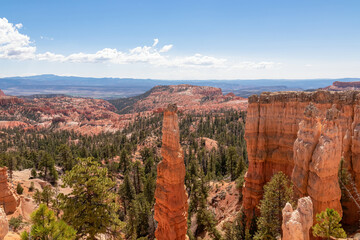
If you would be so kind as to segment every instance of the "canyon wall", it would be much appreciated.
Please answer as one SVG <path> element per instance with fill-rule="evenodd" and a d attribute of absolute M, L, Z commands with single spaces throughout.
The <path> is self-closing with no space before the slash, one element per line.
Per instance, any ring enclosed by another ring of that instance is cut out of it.
<path fill-rule="evenodd" d="M 161 150 L 162 160 L 157 167 L 157 175 L 155 195 L 156 200 L 154 217 L 158 224 L 155 234 L 157 240 L 185 240 L 187 229 L 187 216 L 188 206 L 187 199 L 188 199 L 184 184 L 185 176 L 185 169 L 183 151 L 180 144 L 180 136 L 178 122 L 177 109 L 176 105 L 172 105 L 170 104 L 164 112 L 164 116 L 162 132 L 162 146 Z"/>
<path fill-rule="evenodd" d="M 259 96 L 250 96 L 246 126 L 246 136 L 249 161 L 249 168 L 245 178 L 245 186 L 243 190 L 244 199 L 243 204 L 246 213 L 249 217 L 258 211 L 256 207 L 262 197 L 263 185 L 270 180 L 274 173 L 281 171 L 288 175 L 294 184 L 295 194 L 298 198 L 306 196 L 310 196 L 313 202 L 314 210 L 314 216 L 328 207 L 333 208 L 342 214 L 341 200 L 341 193 L 338 181 L 338 170 L 341 157 L 344 157 L 345 165 L 353 174 L 355 182 L 360 186 L 360 134 L 360 91 L 341 92 L 317 91 L 315 92 L 292 92 L 264 93 Z M 357 220 L 356 212 L 344 207 L 344 220 L 349 223 Z"/>

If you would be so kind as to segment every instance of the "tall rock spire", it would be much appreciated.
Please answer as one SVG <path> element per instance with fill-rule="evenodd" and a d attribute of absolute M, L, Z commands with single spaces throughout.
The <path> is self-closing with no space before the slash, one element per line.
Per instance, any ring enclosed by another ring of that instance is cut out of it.
<path fill-rule="evenodd" d="M 185 240 L 187 229 L 187 212 L 188 210 L 187 195 L 184 184 L 185 176 L 185 169 L 183 151 L 180 144 L 180 138 L 177 111 L 177 106 L 173 104 L 170 104 L 165 111 L 164 115 L 162 133 L 162 146 L 161 150 L 162 160 L 158 165 L 157 170 L 157 176 L 155 196 L 156 201 L 155 208 L 155 219 L 158 223 L 155 235 L 158 240 Z"/>

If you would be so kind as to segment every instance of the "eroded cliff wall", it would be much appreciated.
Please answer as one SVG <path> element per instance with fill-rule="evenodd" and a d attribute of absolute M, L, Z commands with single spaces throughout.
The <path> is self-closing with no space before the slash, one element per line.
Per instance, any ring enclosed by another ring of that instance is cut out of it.
<path fill-rule="evenodd" d="M 167 109 L 164 112 L 164 116 L 162 134 L 163 132 L 161 154 L 163 158 L 157 167 L 157 176 L 155 196 L 156 201 L 155 208 L 155 219 L 158 223 L 158 224 L 155 234 L 157 240 L 185 240 L 187 229 L 187 213 L 188 209 L 187 196 L 184 183 L 185 177 L 185 169 L 183 152 L 180 143 L 177 109 L 176 105 L 169 105 Z"/>
<path fill-rule="evenodd" d="M 344 157 L 347 168 L 353 173 L 355 182 L 360 186 L 360 143 L 359 139 L 360 121 L 360 91 L 341 92 L 317 91 L 315 92 L 294 92 L 264 93 L 259 96 L 253 96 L 249 98 L 249 105 L 246 126 L 246 136 L 249 161 L 249 170 L 245 177 L 245 186 L 243 190 L 244 198 L 243 206 L 248 216 L 252 215 L 254 211 L 258 211 L 256 207 L 262 197 L 262 187 L 271 177 L 274 173 L 281 171 L 288 175 L 294 184 L 296 197 L 310 196 L 314 206 L 314 216 L 328 207 L 334 208 L 342 214 L 342 208 L 340 203 L 341 193 L 338 182 L 338 170 L 341 157 Z M 356 211 L 351 211 L 344 209 L 344 220 L 350 222 L 356 220 Z"/>

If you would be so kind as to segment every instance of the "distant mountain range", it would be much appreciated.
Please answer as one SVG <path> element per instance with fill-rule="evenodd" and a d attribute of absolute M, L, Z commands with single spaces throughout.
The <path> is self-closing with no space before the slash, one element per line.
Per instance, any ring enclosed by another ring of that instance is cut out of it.
<path fill-rule="evenodd" d="M 153 87 L 159 85 L 167 85 L 188 84 L 200 86 L 208 86 L 221 88 L 224 94 L 231 92 L 238 96 L 247 97 L 253 94 L 258 94 L 264 91 L 272 91 L 309 90 L 327 87 L 335 81 L 346 82 L 360 81 L 360 78 L 328 79 L 303 79 L 299 80 L 281 79 L 237 80 L 166 80 L 144 79 L 120 78 L 95 78 L 51 75 L 36 75 L 38 76 L 18 77 L 12 77 L 0 78 L 0 88 L 8 95 L 20 95 L 24 96 L 38 94 L 63 94 L 75 96 L 110 99 L 117 98 L 122 98 L 136 96 L 144 93 Z"/>

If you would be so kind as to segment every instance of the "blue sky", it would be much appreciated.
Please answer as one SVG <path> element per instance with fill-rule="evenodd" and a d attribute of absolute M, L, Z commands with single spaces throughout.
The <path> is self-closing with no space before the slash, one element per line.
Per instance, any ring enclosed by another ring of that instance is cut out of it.
<path fill-rule="evenodd" d="M 360 1 L 304 0 L 288 0 L 284 1 L 272 0 L 225 0 L 221 1 L 203 0 L 160 1 L 156 0 L 109 1 L 71 0 L 53 1 L 3 0 L 0 7 L 0 76 L 30 75 L 49 73 L 61 75 L 69 75 L 103 77 L 125 77 L 171 79 L 246 79 L 269 78 L 323 78 L 360 77 Z"/>

